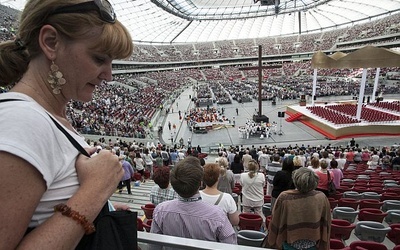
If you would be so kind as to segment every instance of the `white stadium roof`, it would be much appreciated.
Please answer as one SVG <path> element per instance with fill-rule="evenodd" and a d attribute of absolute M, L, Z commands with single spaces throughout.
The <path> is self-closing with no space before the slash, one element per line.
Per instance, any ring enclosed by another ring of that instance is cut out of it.
<path fill-rule="evenodd" d="M 334 29 L 341 27 L 350 26 L 360 22 L 368 22 L 400 11 L 400 0 L 109 0 L 113 5 L 118 18 L 130 30 L 135 43 L 169 44 L 174 43 L 191 43 L 277 36 L 305 33 L 320 32 L 325 29 Z M 0 0 L 0 4 L 7 5 L 19 9 L 23 8 L 24 0 Z"/>

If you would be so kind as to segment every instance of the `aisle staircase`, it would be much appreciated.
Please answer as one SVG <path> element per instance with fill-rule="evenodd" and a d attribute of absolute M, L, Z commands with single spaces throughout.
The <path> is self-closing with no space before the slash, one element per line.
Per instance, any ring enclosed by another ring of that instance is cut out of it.
<path fill-rule="evenodd" d="M 299 112 L 295 113 L 291 115 L 287 118 L 285 120 L 288 122 L 292 122 L 297 120 L 300 119 L 300 118 L 303 114 Z"/>

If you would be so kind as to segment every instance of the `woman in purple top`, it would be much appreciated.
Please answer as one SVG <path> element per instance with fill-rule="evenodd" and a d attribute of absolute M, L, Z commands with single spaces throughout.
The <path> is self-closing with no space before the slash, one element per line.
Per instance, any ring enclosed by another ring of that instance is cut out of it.
<path fill-rule="evenodd" d="M 128 194 L 132 194 L 131 191 L 131 178 L 134 173 L 133 167 L 132 166 L 129 162 L 125 160 L 125 156 L 119 156 L 119 159 L 122 165 L 123 171 L 124 169 L 124 174 L 122 178 L 121 177 L 121 181 L 118 186 L 119 192 L 120 193 L 122 193 L 122 190 L 124 184 L 127 188 Z"/>

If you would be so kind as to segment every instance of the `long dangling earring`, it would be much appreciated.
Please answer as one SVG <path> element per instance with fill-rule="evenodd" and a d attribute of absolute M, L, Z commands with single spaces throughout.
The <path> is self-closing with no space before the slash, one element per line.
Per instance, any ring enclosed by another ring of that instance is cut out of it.
<path fill-rule="evenodd" d="M 62 72 L 59 71 L 59 67 L 52 61 L 52 65 L 50 66 L 50 70 L 48 74 L 48 78 L 47 80 L 53 90 L 52 92 L 55 94 L 60 94 L 62 85 L 63 85 L 67 82 L 66 81 L 63 77 L 63 76 Z"/>

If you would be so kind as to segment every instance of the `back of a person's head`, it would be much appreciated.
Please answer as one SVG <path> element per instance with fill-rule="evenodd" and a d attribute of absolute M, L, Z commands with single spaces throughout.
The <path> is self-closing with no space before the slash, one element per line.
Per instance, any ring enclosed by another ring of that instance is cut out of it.
<path fill-rule="evenodd" d="M 200 161 L 197 157 L 189 156 L 178 162 L 176 166 L 171 173 L 170 178 L 171 184 L 174 189 L 180 196 L 184 198 L 188 198 L 192 196 L 197 193 L 202 181 L 203 177 L 203 170 L 200 164 Z"/>
<path fill-rule="evenodd" d="M 316 168 L 315 169 L 320 167 L 320 162 L 318 158 L 317 157 L 313 157 L 311 160 L 311 164 L 312 168 Z"/>
<path fill-rule="evenodd" d="M 278 162 L 279 162 L 281 158 L 279 154 L 274 154 L 272 158 L 273 161 Z"/>
<path fill-rule="evenodd" d="M 205 184 L 209 187 L 211 187 L 218 181 L 220 174 L 220 167 L 218 164 L 214 163 L 206 163 L 204 166 L 204 175 L 203 180 Z"/>
<path fill-rule="evenodd" d="M 248 171 L 249 171 L 248 173 L 251 178 L 252 178 L 256 175 L 254 174 L 257 173 L 259 169 L 259 165 L 257 161 L 255 160 L 250 160 L 248 164 Z"/>
<path fill-rule="evenodd" d="M 17 82 L 27 70 L 29 62 L 43 53 L 39 43 L 39 37 L 42 27 L 46 24 L 51 25 L 63 39 L 70 41 L 81 39 L 93 39 L 93 31 L 100 32 L 98 37 L 95 41 L 94 39 L 90 49 L 109 56 L 113 59 L 122 59 L 130 57 L 133 51 L 133 45 L 130 34 L 126 28 L 117 20 L 114 24 L 107 23 L 101 20 L 98 11 L 89 11 L 82 13 L 50 14 L 54 9 L 60 6 L 72 5 L 83 1 L 57 0 L 48 0 L 44 1 L 34 0 L 27 1 L 21 15 L 15 41 L 4 42 L 0 44 L 0 86 L 5 86 Z M 60 68 L 61 73 L 64 70 Z"/>
<path fill-rule="evenodd" d="M 319 178 L 311 169 L 307 168 L 300 168 L 292 172 L 292 179 L 295 186 L 298 191 L 302 193 L 307 193 L 311 191 L 316 189 L 318 185 Z"/>
<path fill-rule="evenodd" d="M 282 163 L 282 170 L 290 172 L 292 172 L 295 168 L 294 160 L 292 160 L 292 159 L 288 157 L 284 159 Z"/>
<path fill-rule="evenodd" d="M 334 159 L 333 158 L 330 162 L 331 169 L 332 168 L 334 169 L 338 167 L 338 162 Z"/>
<path fill-rule="evenodd" d="M 170 171 L 169 167 L 163 166 L 158 168 L 154 171 L 153 178 L 154 182 L 162 189 L 164 189 L 168 187 L 169 186 L 170 176 Z"/>
<path fill-rule="evenodd" d="M 302 162 L 300 157 L 299 156 L 295 156 L 293 159 L 293 162 L 294 166 L 299 167 L 303 166 L 302 165 Z"/>
<path fill-rule="evenodd" d="M 322 159 L 320 162 L 320 165 L 321 169 L 327 169 L 328 165 L 328 162 L 326 160 Z"/>

